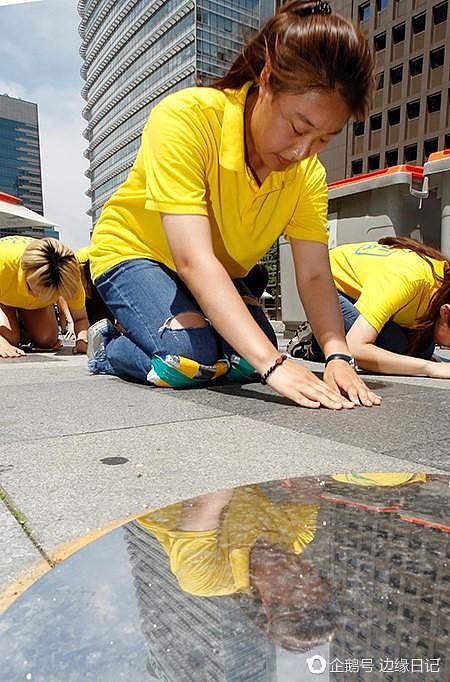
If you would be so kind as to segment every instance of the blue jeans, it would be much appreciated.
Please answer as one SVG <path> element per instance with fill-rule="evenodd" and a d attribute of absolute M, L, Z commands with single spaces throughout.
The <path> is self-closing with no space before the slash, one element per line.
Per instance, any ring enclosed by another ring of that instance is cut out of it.
<path fill-rule="evenodd" d="M 201 364 L 212 365 L 219 359 L 234 354 L 233 349 L 212 327 L 206 319 L 205 326 L 171 329 L 167 323 L 177 314 L 185 312 L 197 312 L 204 316 L 192 294 L 176 273 L 160 263 L 149 259 L 140 258 L 123 262 L 105 272 L 95 280 L 95 285 L 105 303 L 124 330 L 123 334 L 116 333 L 105 339 L 105 360 L 97 362 L 97 371 L 144 382 L 151 367 L 151 359 L 153 354 L 172 354 L 195 360 Z M 246 304 L 252 316 L 273 344 L 277 345 L 276 336 L 268 319 L 255 299 L 255 304 Z M 242 279 L 235 279 L 234 283 L 240 295 L 254 297 Z"/>
<path fill-rule="evenodd" d="M 379 347 L 394 353 L 406 355 L 411 336 L 411 330 L 403 327 L 394 322 L 388 321 L 378 334 L 375 345 Z M 350 329 L 354 324 L 360 313 L 354 305 L 356 301 L 338 292 L 339 301 L 344 322 L 345 333 L 347 334 Z M 435 346 L 434 342 L 422 346 L 416 351 L 415 356 L 425 359 L 430 359 L 433 354 Z M 319 345 L 313 336 L 312 347 L 312 351 L 316 360 L 323 361 L 324 357 Z"/>

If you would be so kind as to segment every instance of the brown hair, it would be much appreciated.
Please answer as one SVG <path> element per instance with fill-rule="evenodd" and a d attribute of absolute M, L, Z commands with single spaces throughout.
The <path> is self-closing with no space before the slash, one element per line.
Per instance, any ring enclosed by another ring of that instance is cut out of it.
<path fill-rule="evenodd" d="M 447 257 L 436 249 L 430 246 L 413 239 L 397 237 L 388 237 L 378 240 L 379 244 L 399 249 L 406 249 L 418 254 L 423 259 L 427 262 L 431 269 L 438 288 L 438 289 L 432 297 L 428 307 L 426 313 L 418 319 L 408 349 L 408 355 L 413 355 L 420 347 L 433 340 L 434 328 L 436 322 L 439 317 L 441 306 L 450 302 L 450 262 Z M 444 271 L 444 276 L 442 277 L 436 272 L 433 263 L 430 259 L 445 262 Z"/>
<path fill-rule="evenodd" d="M 366 39 L 357 26 L 338 14 L 332 13 L 328 3 L 293 1 L 284 4 L 243 49 L 226 74 L 210 85 L 218 89 L 238 89 L 250 80 L 257 83 L 266 62 L 270 68 L 269 83 L 272 93 L 302 93 L 308 90 L 339 91 L 342 98 L 356 118 L 364 118 L 368 113 L 374 82 L 374 68 L 372 56 Z"/>
<path fill-rule="evenodd" d="M 56 301 L 61 296 L 67 300 L 72 299 L 81 283 L 79 267 L 74 252 L 56 239 L 50 238 L 33 240 L 26 248 L 21 259 L 21 265 L 26 277 L 27 282 L 32 288 L 36 295 L 46 301 Z"/>

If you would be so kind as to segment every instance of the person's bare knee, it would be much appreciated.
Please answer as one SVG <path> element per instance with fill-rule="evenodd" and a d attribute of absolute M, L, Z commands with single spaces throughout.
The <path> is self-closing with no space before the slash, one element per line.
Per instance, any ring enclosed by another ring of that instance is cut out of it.
<path fill-rule="evenodd" d="M 42 332 L 35 334 L 31 337 L 34 344 L 39 348 L 50 350 L 59 345 L 58 336 L 57 332 L 56 334 L 51 330 L 46 331 L 42 329 Z"/>
<path fill-rule="evenodd" d="M 16 309 L 9 306 L 1 305 L 0 303 L 0 335 L 14 346 L 18 346 L 20 339 L 20 332 L 19 323 L 17 317 L 17 313 Z"/>
<path fill-rule="evenodd" d="M 187 311 L 179 313 L 168 320 L 167 321 L 164 326 L 169 329 L 203 328 L 209 325 L 205 317 L 200 312 L 192 311 Z"/>

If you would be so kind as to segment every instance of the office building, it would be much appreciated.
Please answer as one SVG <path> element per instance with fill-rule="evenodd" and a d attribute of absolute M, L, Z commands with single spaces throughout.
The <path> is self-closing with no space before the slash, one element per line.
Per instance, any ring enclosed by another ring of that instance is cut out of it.
<path fill-rule="evenodd" d="M 448 18 L 448 2 L 439 0 L 363 0 L 356 2 L 349 0 L 337 0 L 333 5 L 335 10 L 355 21 L 367 37 L 374 54 L 376 66 L 376 90 L 369 118 L 363 122 L 351 122 L 321 155 L 330 181 L 401 164 L 423 164 L 432 152 L 450 147 L 450 26 Z"/>
<path fill-rule="evenodd" d="M 20 198 L 25 207 L 42 215 L 43 211 L 43 204 L 40 153 L 38 118 L 38 109 L 36 104 L 2 94 L 0 98 L 0 192 Z"/>
<path fill-rule="evenodd" d="M 78 8 L 81 19 L 79 30 L 82 40 L 80 51 L 83 61 L 81 73 L 85 81 L 82 94 L 87 103 L 83 113 L 87 123 L 84 134 L 88 142 L 86 153 L 90 163 L 87 174 L 90 179 L 91 217 L 94 225 L 106 200 L 127 176 L 139 146 L 142 129 L 153 106 L 170 93 L 197 83 L 208 84 L 212 78 L 222 76 L 241 49 L 245 34 L 259 28 L 259 22 L 273 13 L 273 0 L 226 0 L 219 2 L 212 0 L 130 0 L 120 3 L 109 0 L 79 0 Z"/>

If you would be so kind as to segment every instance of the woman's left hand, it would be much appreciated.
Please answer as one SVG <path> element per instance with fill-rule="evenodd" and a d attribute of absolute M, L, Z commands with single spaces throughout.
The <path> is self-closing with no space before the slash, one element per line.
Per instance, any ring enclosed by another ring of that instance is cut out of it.
<path fill-rule="evenodd" d="M 381 404 L 382 398 L 370 390 L 354 369 L 345 360 L 336 359 L 329 362 L 325 369 L 323 378 L 324 382 L 332 388 L 347 395 L 350 401 L 357 405 L 372 406 Z"/>
<path fill-rule="evenodd" d="M 72 350 L 73 355 L 74 354 L 86 354 L 87 350 L 87 343 L 85 340 L 81 339 L 77 339 L 75 345 Z"/>

